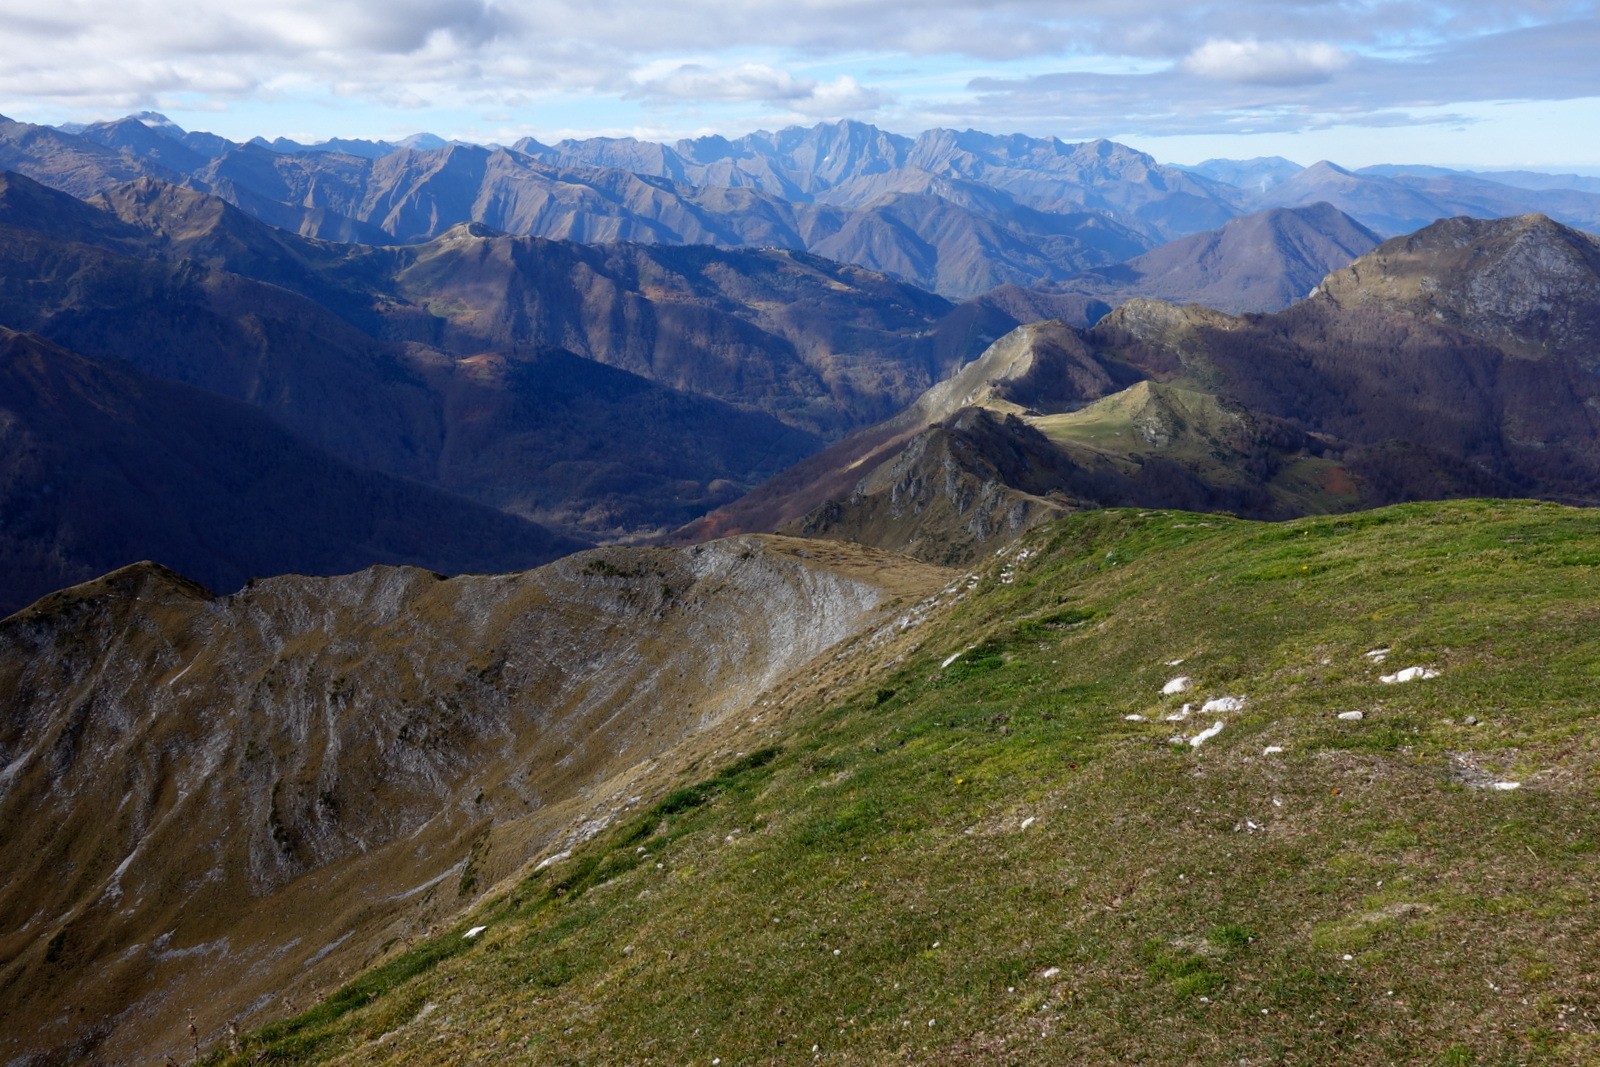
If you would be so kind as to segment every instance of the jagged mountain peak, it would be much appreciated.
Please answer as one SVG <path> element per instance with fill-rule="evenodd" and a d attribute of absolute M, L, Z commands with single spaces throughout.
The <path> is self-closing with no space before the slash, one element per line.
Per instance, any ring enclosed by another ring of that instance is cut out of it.
<path fill-rule="evenodd" d="M 180 135 L 186 131 L 178 124 L 162 113 L 151 110 L 146 110 L 135 113 L 129 117 L 151 128 L 169 131 Z"/>
<path fill-rule="evenodd" d="M 1318 297 L 1348 310 L 1365 308 L 1405 314 L 1464 331 L 1512 351 L 1528 355 L 1564 355 L 1593 365 L 1600 357 L 1600 238 L 1563 225 L 1539 213 L 1500 219 L 1449 218 L 1386 243 L 1324 280 Z"/>
<path fill-rule="evenodd" d="M 991 344 L 983 354 L 925 392 L 894 421 L 906 428 L 940 423 L 966 408 L 985 407 L 1004 413 L 1054 411 L 1073 406 L 1115 390 L 1119 386 L 1084 343 L 1082 334 L 1061 321 L 1048 320 L 1022 325 Z"/>
<path fill-rule="evenodd" d="M 40 623 L 58 619 L 77 610 L 92 609 L 96 605 L 141 604 L 147 613 L 155 605 L 213 600 L 216 595 L 203 585 L 153 561 L 146 560 L 127 565 L 101 576 L 46 595 L 9 617 L 12 621 Z"/>
<path fill-rule="evenodd" d="M 1336 175 L 1348 178 L 1359 178 L 1355 173 L 1329 160 L 1324 159 L 1318 161 L 1298 172 L 1308 178 L 1314 177 L 1318 178 L 1330 175 Z"/>
<path fill-rule="evenodd" d="M 431 245 L 458 242 L 478 241 L 509 237 L 505 232 L 479 222 L 463 222 L 453 226 L 429 243 Z"/>
<path fill-rule="evenodd" d="M 1094 328 L 1096 335 L 1111 335 L 1160 348 L 1175 348 L 1181 345 L 1185 334 L 1199 327 L 1232 328 L 1240 324 L 1242 320 L 1197 304 L 1181 305 L 1160 299 L 1139 297 L 1124 302 L 1102 319 Z"/>

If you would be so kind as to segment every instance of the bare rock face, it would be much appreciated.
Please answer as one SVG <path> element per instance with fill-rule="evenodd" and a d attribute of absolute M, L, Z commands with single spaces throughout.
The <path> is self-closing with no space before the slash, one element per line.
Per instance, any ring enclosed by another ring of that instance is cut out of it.
<path fill-rule="evenodd" d="M 1036 433 L 1011 416 L 997 416 L 983 408 L 968 408 L 944 423 L 915 434 L 894 456 L 865 476 L 848 499 L 827 502 L 783 529 L 803 535 L 891 547 L 917 558 L 951 566 L 969 562 L 988 547 L 1011 540 L 1030 527 L 1065 514 L 1072 502 L 1058 487 L 1068 481 L 1071 464 Z"/>
<path fill-rule="evenodd" d="M 941 573 L 863 549 L 749 536 L 677 550 L 611 550 L 580 554 L 528 573 L 448 579 L 416 568 L 378 567 L 340 578 L 275 577 L 225 598 L 149 563 L 50 596 L 0 624 L 0 965 L 0 1057 L 154 1063 L 183 1049 L 188 1010 L 205 1035 L 277 1015 L 461 908 L 540 851 L 597 831 L 650 788 L 652 768 L 679 745 L 736 721 L 815 656 L 868 625 L 894 597 L 937 587 Z"/>
<path fill-rule="evenodd" d="M 1347 309 L 1371 309 L 1414 316 L 1465 332 L 1513 353 L 1529 357 L 1550 356 L 1573 359 L 1590 368 L 1600 361 L 1600 238 L 1561 225 L 1542 215 L 1490 220 L 1461 217 L 1443 220 L 1410 236 L 1389 241 L 1348 268 L 1329 276 L 1320 287 L 1325 299 Z"/>

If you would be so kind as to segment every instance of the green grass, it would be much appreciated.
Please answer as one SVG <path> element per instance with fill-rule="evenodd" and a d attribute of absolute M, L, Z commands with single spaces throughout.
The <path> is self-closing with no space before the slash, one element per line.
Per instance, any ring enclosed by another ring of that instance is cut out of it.
<path fill-rule="evenodd" d="M 1600 887 L 1596 709 L 1600 704 L 1600 514 L 1543 504 L 1460 502 L 1261 526 L 1218 516 L 1126 511 L 1091 512 L 1037 530 L 982 572 L 975 590 L 925 623 L 900 663 L 861 671 L 851 692 L 797 712 L 771 746 L 663 795 L 646 814 L 614 828 L 470 917 L 490 930 L 468 943 L 458 928 L 366 973 L 309 1013 L 247 1036 L 239 1062 L 712 1063 L 843 1063 L 1590 1063 L 1599 1058 Z M 1248 697 L 1244 712 L 1168 724 L 1179 704 L 1226 693 Z M 1431 681 L 1383 686 L 1377 676 L 1419 663 L 1440 669 Z M 1218 718 L 1225 730 L 1200 749 L 1168 742 Z M 1179 672 L 1196 679 L 1192 693 L 1162 698 L 1161 684 Z M 1516 792 L 1480 788 L 1504 777 L 1524 783 Z M 1363 653 L 1391 648 L 1381 668 Z"/>

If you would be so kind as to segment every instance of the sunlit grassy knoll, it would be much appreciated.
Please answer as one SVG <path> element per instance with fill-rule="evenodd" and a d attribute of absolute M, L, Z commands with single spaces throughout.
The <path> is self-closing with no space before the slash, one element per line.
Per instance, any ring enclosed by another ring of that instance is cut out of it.
<path fill-rule="evenodd" d="M 856 1063 L 1586 1063 L 1600 1057 L 1596 692 L 1600 692 L 1600 514 L 1546 504 L 1455 502 L 1269 525 L 1175 512 L 1095 511 L 1038 529 L 977 572 L 971 590 L 901 638 L 859 651 L 864 667 L 848 694 L 795 709 L 764 748 L 655 799 L 653 808 L 504 891 L 436 940 L 383 963 L 311 1013 L 247 1037 L 240 1062 L 631 1064 Z M 1243 711 L 1165 719 L 1219 696 L 1245 697 Z M 1425 665 L 1438 677 L 1384 685 L 1381 675 Z M 1199 747 L 1177 742 L 1219 721 L 1223 730 Z M 1163 697 L 1164 682 L 1189 675 L 1193 690 Z"/>

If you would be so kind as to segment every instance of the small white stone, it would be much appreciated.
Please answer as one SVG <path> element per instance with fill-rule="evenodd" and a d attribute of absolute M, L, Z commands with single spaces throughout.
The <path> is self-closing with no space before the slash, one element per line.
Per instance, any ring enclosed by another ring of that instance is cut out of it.
<path fill-rule="evenodd" d="M 1364 719 L 1364 711 L 1356 710 L 1339 713 L 1337 717 L 1342 720 L 1351 721 L 1360 721 Z"/>
<path fill-rule="evenodd" d="M 1143 722 L 1147 721 L 1145 716 L 1138 714 L 1129 714 L 1124 716 L 1124 721 L 1137 722 Z"/>
<path fill-rule="evenodd" d="M 1433 668 L 1420 666 L 1413 666 L 1402 670 L 1394 674 L 1381 676 L 1379 680 L 1383 684 L 1391 684 L 1404 683 L 1414 680 L 1424 680 L 1438 677 L 1439 672 Z"/>
<path fill-rule="evenodd" d="M 1282 753 L 1285 749 L 1281 746 L 1269 746 L 1263 749 L 1263 755 L 1272 755 Z"/>
<path fill-rule="evenodd" d="M 1208 700 L 1200 709 L 1200 714 L 1205 715 L 1209 714 L 1226 713 L 1240 711 L 1244 706 L 1246 697 L 1224 696 Z"/>
<path fill-rule="evenodd" d="M 1354 957 L 1350 954 L 1344 954 L 1341 958 L 1345 961 L 1353 961 Z"/>
<path fill-rule="evenodd" d="M 1052 978 L 1061 973 L 1061 968 L 1053 966 L 1043 971 L 1040 977 L 1043 979 L 1047 979 Z"/>
<path fill-rule="evenodd" d="M 1512 781 L 1500 781 L 1492 784 L 1491 788 L 1496 790 L 1507 791 L 1515 790 L 1521 788 L 1521 783 Z"/>
<path fill-rule="evenodd" d="M 474 939 L 483 933 L 488 927 L 480 925 L 470 929 L 463 935 L 464 939 Z"/>
<path fill-rule="evenodd" d="M 1161 691 L 1163 695 L 1173 695 L 1184 692 L 1193 687 L 1192 679 L 1186 675 L 1182 675 L 1173 678 L 1164 684 Z"/>
<path fill-rule="evenodd" d="M 1020 828 L 1024 830 L 1033 824 L 1036 820 L 1036 816 L 1030 816 L 1023 821 Z"/>
<path fill-rule="evenodd" d="M 1198 748 L 1207 741 L 1221 732 L 1224 724 L 1220 720 L 1188 740 L 1191 747 Z"/>

